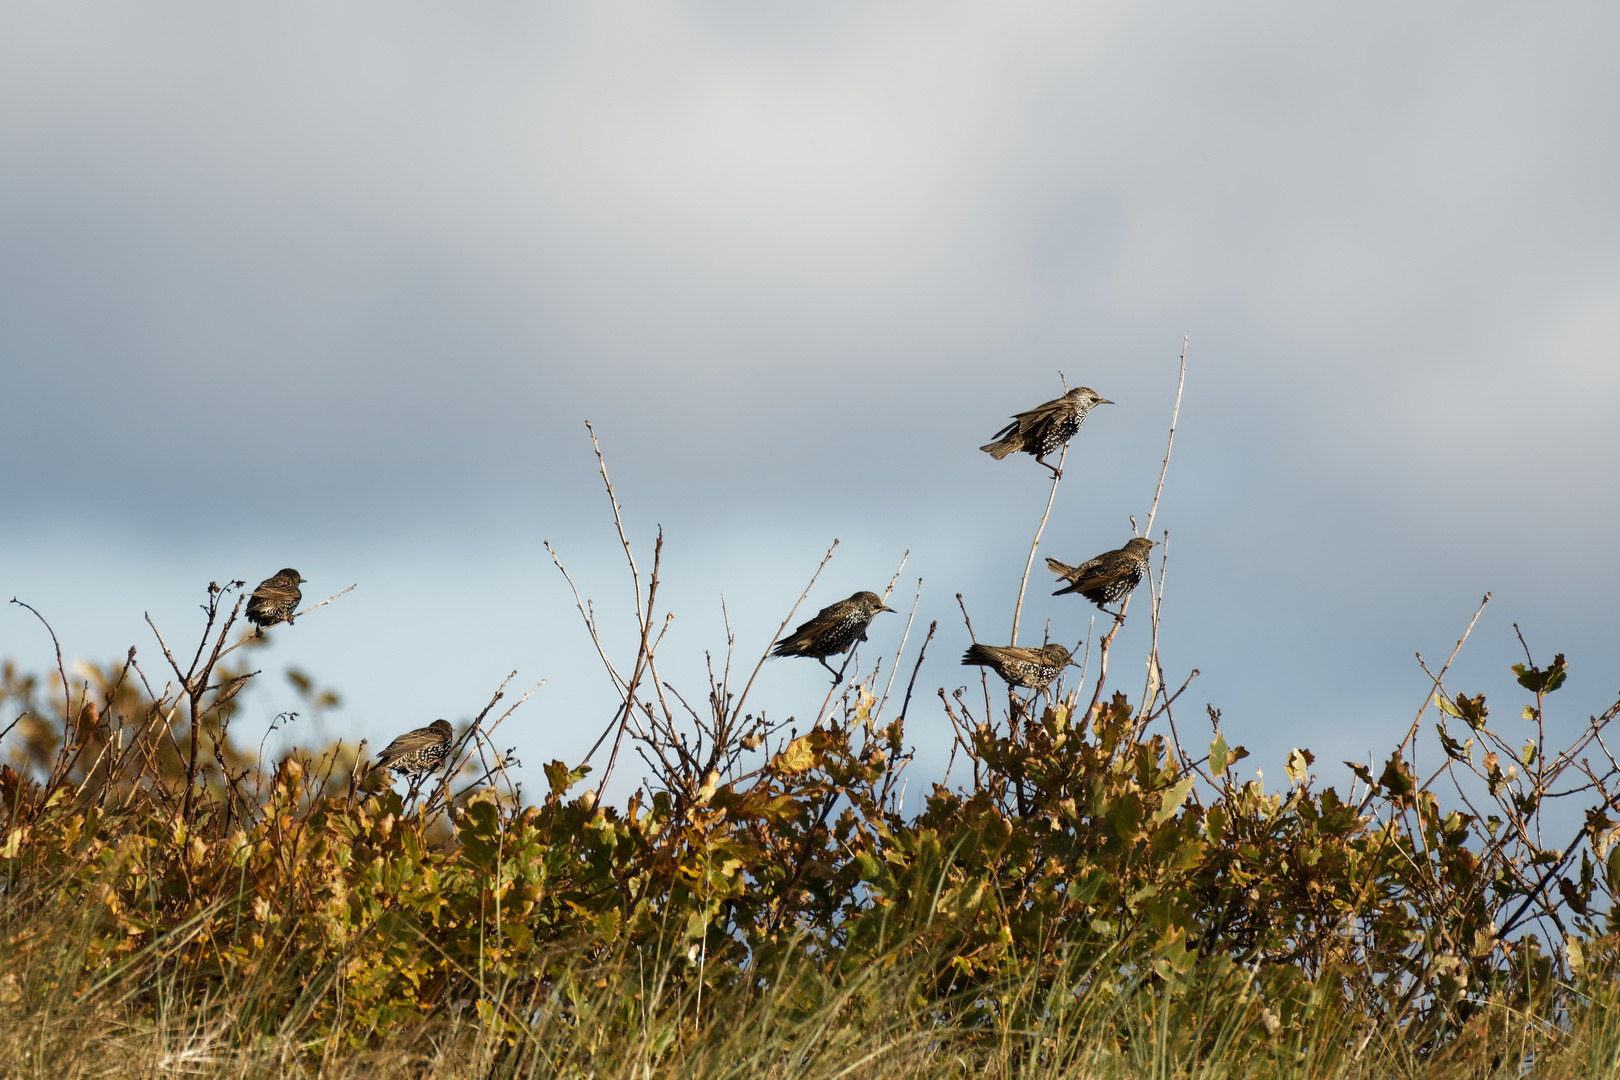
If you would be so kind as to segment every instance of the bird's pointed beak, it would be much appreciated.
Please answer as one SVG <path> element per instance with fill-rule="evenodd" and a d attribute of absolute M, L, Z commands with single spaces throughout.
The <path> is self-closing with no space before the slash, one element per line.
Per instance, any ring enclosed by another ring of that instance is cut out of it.
<path fill-rule="evenodd" d="M 1100 404 L 1113 404 L 1116 403 L 1109 399 L 1099 399 L 1097 403 Z"/>
<path fill-rule="evenodd" d="M 896 610 L 885 605 L 881 605 L 880 610 L 882 611 L 894 613 Z"/>

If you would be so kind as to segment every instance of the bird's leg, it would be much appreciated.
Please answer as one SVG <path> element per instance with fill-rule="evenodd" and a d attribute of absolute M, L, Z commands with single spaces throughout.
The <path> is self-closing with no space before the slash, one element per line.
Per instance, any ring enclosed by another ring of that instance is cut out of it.
<path fill-rule="evenodd" d="M 1037 463 L 1047 468 L 1053 472 L 1055 480 L 1060 480 L 1062 475 L 1061 469 L 1044 461 L 1044 455 L 1038 455 L 1036 459 Z"/>
<path fill-rule="evenodd" d="M 1123 622 L 1126 616 L 1123 610 L 1117 612 L 1110 610 L 1099 603 L 1099 610 L 1115 618 L 1116 622 Z"/>
<path fill-rule="evenodd" d="M 837 685 L 841 680 L 841 673 L 831 667 L 827 663 L 825 657 L 820 657 L 817 661 L 833 675 L 833 685 Z"/>

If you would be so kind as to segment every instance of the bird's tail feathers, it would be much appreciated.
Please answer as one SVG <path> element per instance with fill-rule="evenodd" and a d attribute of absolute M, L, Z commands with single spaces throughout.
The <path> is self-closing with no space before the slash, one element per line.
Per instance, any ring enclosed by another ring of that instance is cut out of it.
<path fill-rule="evenodd" d="M 1082 593 L 1087 590 L 1101 587 L 1107 583 L 1107 578 L 1095 575 L 1090 575 L 1082 577 L 1071 578 L 1069 584 L 1063 588 L 1054 591 L 1053 595 L 1059 595 L 1069 593 Z"/>
<path fill-rule="evenodd" d="M 995 433 L 994 441 L 980 447 L 981 451 L 990 453 L 995 460 L 1000 460 L 1022 448 L 1022 441 L 1018 436 L 1020 421 L 1015 418 L 1012 423 Z"/>
<path fill-rule="evenodd" d="M 990 648 L 982 644 L 974 643 L 965 652 L 962 661 L 962 666 L 974 666 L 994 663 L 996 658 Z"/>

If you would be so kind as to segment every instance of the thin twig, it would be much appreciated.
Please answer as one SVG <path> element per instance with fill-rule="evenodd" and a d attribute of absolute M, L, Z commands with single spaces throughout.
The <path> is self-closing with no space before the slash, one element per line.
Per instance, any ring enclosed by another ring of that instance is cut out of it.
<path fill-rule="evenodd" d="M 1428 690 L 1411 727 L 1397 748 L 1397 752 L 1404 751 L 1415 737 L 1426 709 L 1433 699 L 1435 692 L 1441 688 L 1445 674 L 1467 640 L 1484 608 L 1493 595 L 1487 591 L 1464 632 L 1455 645 L 1445 664 L 1441 668 L 1439 673 L 1433 677 L 1433 684 Z"/>
<path fill-rule="evenodd" d="M 1133 535 L 1145 536 L 1151 533 L 1153 523 L 1161 497 L 1172 449 L 1175 430 L 1177 426 L 1185 379 L 1188 338 L 1184 336 L 1183 349 L 1181 353 L 1177 392 L 1173 408 L 1166 452 L 1145 528 L 1140 535 L 1136 533 L 1135 516 L 1131 516 Z M 1123 625 L 1131 598 L 1129 594 L 1121 604 L 1113 625 L 1099 642 L 1099 673 L 1094 685 L 1094 693 L 1086 715 L 1088 720 L 1095 717 L 1106 681 L 1109 649 L 1115 636 Z"/>
<path fill-rule="evenodd" d="M 919 577 L 913 605 L 909 613 L 905 629 L 893 663 L 891 667 L 891 674 L 883 696 L 872 714 L 874 723 L 881 714 L 890 695 L 903 651 L 909 637 L 909 633 L 914 621 L 915 615 L 920 598 L 922 579 Z"/>
<path fill-rule="evenodd" d="M 937 621 L 931 621 L 927 636 L 919 650 L 918 657 L 903 700 L 902 707 L 898 722 L 903 727 L 904 721 L 908 711 L 913 689 L 928 646 L 937 630 Z"/>
<path fill-rule="evenodd" d="M 553 559 L 554 563 L 569 585 L 576 601 L 576 606 L 580 613 L 599 655 L 615 685 L 615 689 L 623 693 L 622 688 L 627 685 L 625 680 L 617 671 L 602 644 L 592 615 L 573 580 L 561 562 L 559 556 L 547 541 L 543 541 L 543 546 Z"/>
<path fill-rule="evenodd" d="M 296 613 L 288 620 L 289 624 L 295 619 L 327 605 L 357 588 L 358 583 L 354 583 L 348 587 L 320 602 L 312 605 Z M 217 658 L 222 659 L 230 653 L 252 641 L 260 640 L 257 634 L 246 634 L 243 638 L 222 651 Z"/>
<path fill-rule="evenodd" d="M 644 622 L 640 579 L 633 553 L 622 523 L 622 510 L 605 466 L 605 461 L 590 421 L 586 419 L 585 423 L 599 463 L 599 468 L 613 510 L 616 529 L 632 573 L 636 603 L 637 622 Z"/>
<path fill-rule="evenodd" d="M 1142 535 L 1147 537 L 1151 534 L 1165 479 L 1173 445 L 1174 436 L 1177 425 L 1185 380 L 1188 337 L 1184 336 L 1183 350 L 1180 359 L 1180 371 L 1165 457 L 1161 466 L 1161 474 L 1157 484 L 1153 501 Z"/>
<path fill-rule="evenodd" d="M 1149 670 L 1140 700 L 1139 715 L 1145 718 L 1151 714 L 1154 698 L 1158 689 L 1163 687 L 1162 670 L 1156 671 L 1159 666 L 1158 642 L 1164 585 L 1167 574 L 1168 548 L 1168 530 L 1164 530 L 1161 550 L 1161 566 L 1156 585 L 1149 561 L 1148 570 L 1148 583 L 1150 603 L 1151 641 L 1147 665 Z"/>
<path fill-rule="evenodd" d="M 30 605 L 13 597 L 11 602 L 29 610 L 44 625 L 52 639 L 59 673 L 64 693 L 64 724 L 71 715 L 71 688 L 65 673 L 65 667 L 58 639 L 48 621 L 34 608 Z"/>
<path fill-rule="evenodd" d="M 1064 443 L 1057 469 L 1054 473 L 1047 503 L 1032 543 L 1021 581 L 1012 625 L 1010 645 L 1016 646 L 1022 606 L 1036 551 L 1048 520 L 1055 498 L 1056 491 L 1061 478 L 1063 464 L 1070 444 Z"/>
<path fill-rule="evenodd" d="M 771 649 L 780 638 L 787 625 L 792 621 L 796 612 L 813 587 L 823 569 L 831 558 L 840 541 L 835 538 L 806 587 L 780 625 L 778 630 L 767 644 L 761 657 L 752 673 L 732 711 L 733 718 L 741 716 L 744 703 L 759 672 L 770 655 Z"/>
<path fill-rule="evenodd" d="M 650 578 L 644 619 L 642 613 L 638 587 L 638 623 L 641 632 L 636 664 L 630 681 L 625 690 L 622 717 L 607 764 L 603 770 L 596 795 L 599 805 L 616 762 L 623 737 L 633 715 L 636 689 L 651 657 L 651 623 L 659 580 L 663 538 L 661 526 L 657 535 L 653 568 Z"/>

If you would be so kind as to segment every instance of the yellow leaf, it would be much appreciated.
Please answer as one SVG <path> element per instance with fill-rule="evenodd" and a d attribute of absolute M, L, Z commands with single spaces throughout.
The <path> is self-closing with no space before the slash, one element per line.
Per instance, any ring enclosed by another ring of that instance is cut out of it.
<path fill-rule="evenodd" d="M 810 743 L 810 737 L 806 735 L 794 740 L 778 757 L 778 768 L 786 772 L 796 772 L 805 770 L 813 764 L 815 755 Z"/>

